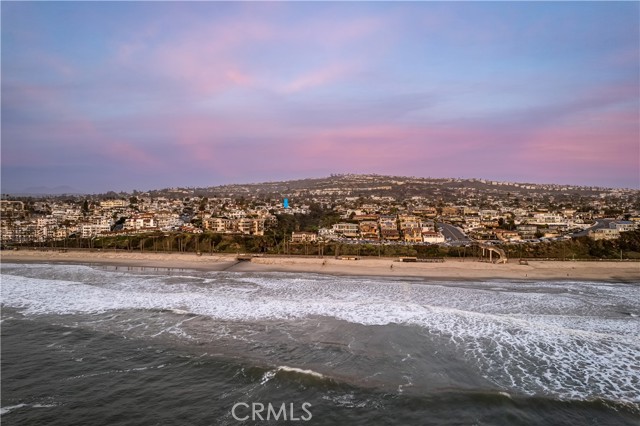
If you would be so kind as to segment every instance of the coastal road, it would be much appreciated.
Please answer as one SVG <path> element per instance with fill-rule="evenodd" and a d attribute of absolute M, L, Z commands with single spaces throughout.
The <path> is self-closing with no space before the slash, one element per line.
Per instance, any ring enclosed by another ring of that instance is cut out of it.
<path fill-rule="evenodd" d="M 445 237 L 452 242 L 471 242 L 470 238 L 459 228 L 455 226 L 440 222 L 439 221 L 438 226 L 442 228 L 442 232 Z"/>
<path fill-rule="evenodd" d="M 596 224 L 582 231 L 572 234 L 572 237 L 576 237 L 587 236 L 588 232 L 591 231 L 598 229 L 604 228 L 608 228 L 610 223 L 615 219 L 598 219 L 597 221 L 596 219 Z"/>

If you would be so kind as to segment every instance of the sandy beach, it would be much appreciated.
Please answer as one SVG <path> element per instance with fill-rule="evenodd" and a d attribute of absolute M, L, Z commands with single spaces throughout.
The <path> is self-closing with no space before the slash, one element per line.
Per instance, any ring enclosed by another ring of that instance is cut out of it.
<path fill-rule="evenodd" d="M 0 258 L 1 262 L 48 262 L 102 264 L 131 267 L 143 267 L 245 272 L 302 272 L 341 275 L 416 277 L 439 279 L 482 280 L 497 279 L 536 280 L 567 280 L 640 282 L 640 262 L 584 261 L 528 261 L 528 265 L 522 265 L 516 260 L 511 260 L 506 264 L 496 264 L 479 262 L 474 259 L 447 259 L 441 263 L 410 263 L 398 262 L 396 258 L 361 258 L 357 260 L 342 260 L 331 257 L 319 258 L 291 257 L 254 257 L 249 261 L 238 261 L 235 254 L 204 254 L 200 256 L 191 253 L 99 252 L 19 250 L 21 251 L 3 251 Z"/>

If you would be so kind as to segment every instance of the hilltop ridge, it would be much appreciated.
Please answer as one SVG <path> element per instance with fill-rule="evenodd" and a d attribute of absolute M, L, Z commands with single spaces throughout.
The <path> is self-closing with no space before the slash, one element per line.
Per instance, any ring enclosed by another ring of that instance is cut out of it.
<path fill-rule="evenodd" d="M 445 195 L 449 192 L 461 190 L 485 190 L 498 193 L 549 193 L 583 195 L 592 195 L 599 192 L 620 192 L 635 191 L 630 189 L 571 185 L 510 182 L 473 178 L 444 178 L 395 176 L 374 174 L 333 174 L 327 177 L 239 184 L 232 184 L 204 187 L 177 187 L 146 191 L 133 191 L 152 196 L 190 195 L 195 196 L 219 196 L 236 197 L 246 195 L 266 197 L 303 196 L 389 196 L 403 198 L 436 194 Z"/>

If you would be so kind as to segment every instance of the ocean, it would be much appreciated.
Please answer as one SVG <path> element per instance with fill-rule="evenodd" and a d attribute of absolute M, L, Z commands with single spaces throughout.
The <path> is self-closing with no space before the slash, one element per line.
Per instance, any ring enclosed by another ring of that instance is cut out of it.
<path fill-rule="evenodd" d="M 177 269 L 55 264 L 3 264 L 1 278 L 1 421 L 3 425 L 235 425 L 262 424 L 369 425 L 640 425 L 640 284 L 591 282 L 438 281 L 408 278 L 348 277 L 298 273 L 210 272 Z"/>

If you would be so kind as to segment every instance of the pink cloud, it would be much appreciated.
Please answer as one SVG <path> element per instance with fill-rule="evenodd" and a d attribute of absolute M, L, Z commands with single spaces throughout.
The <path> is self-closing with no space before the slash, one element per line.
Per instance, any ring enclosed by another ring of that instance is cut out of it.
<path fill-rule="evenodd" d="M 342 47 L 347 44 L 360 41 L 388 27 L 390 20 L 388 19 L 382 20 L 381 18 L 364 16 L 356 18 L 338 20 L 333 17 L 330 29 L 327 28 L 327 22 L 326 18 L 309 19 L 299 24 L 279 29 L 277 34 L 279 39 L 288 40 L 296 40 L 307 45 L 338 47 Z"/>
<path fill-rule="evenodd" d="M 527 162 L 579 164 L 585 167 L 604 165 L 627 167 L 639 167 L 640 156 L 638 138 L 638 133 L 631 128 L 620 128 L 609 125 L 612 123 L 602 120 L 601 126 L 585 127 L 557 126 L 542 130 L 533 135 L 527 148 L 522 151 L 522 160 Z"/>
<path fill-rule="evenodd" d="M 234 68 L 229 68 L 225 74 L 228 80 L 234 83 L 238 86 L 252 86 L 255 82 L 255 78 L 246 72 L 240 71 Z"/>
<path fill-rule="evenodd" d="M 140 66 L 152 75 L 162 75 L 171 79 L 194 93 L 211 94 L 232 86 L 249 86 L 256 80 L 237 57 L 237 49 L 249 43 L 257 43 L 271 39 L 273 31 L 270 26 L 256 19 L 246 17 L 214 26 L 204 25 L 191 28 L 171 40 L 160 43 L 156 38 L 158 34 L 154 31 L 142 29 L 140 35 L 122 42 L 116 47 L 112 61 L 117 65 L 128 68 L 134 68 L 140 73 Z"/>
<path fill-rule="evenodd" d="M 623 66 L 635 66 L 635 68 L 638 68 L 640 60 L 640 54 L 636 46 L 632 48 L 622 49 L 617 49 L 612 51 L 606 58 L 606 65 Z"/>
<path fill-rule="evenodd" d="M 51 70 L 55 71 L 59 75 L 64 78 L 69 78 L 73 77 L 77 75 L 77 70 L 69 61 L 65 60 L 59 56 L 48 53 L 43 53 L 45 54 L 38 55 L 38 59 L 41 63 L 45 65 Z"/>
<path fill-rule="evenodd" d="M 58 146 L 65 145 L 67 149 L 74 149 L 79 154 L 89 157 L 96 155 L 100 156 L 104 155 L 111 159 L 129 164 L 136 167 L 155 167 L 162 164 L 153 154 L 131 142 L 118 137 L 114 137 L 104 130 L 98 129 L 94 122 L 81 116 L 72 121 L 51 126 L 49 137 L 57 142 Z"/>
<path fill-rule="evenodd" d="M 340 63 L 336 63 L 308 72 L 297 77 L 283 87 L 283 93 L 295 93 L 337 81 L 351 74 L 357 68 L 352 64 Z"/>
<path fill-rule="evenodd" d="M 138 34 L 120 42 L 114 49 L 112 60 L 116 65 L 152 75 L 160 75 L 172 80 L 181 87 L 200 95 L 212 95 L 233 87 L 259 87 L 270 90 L 278 86 L 283 93 L 293 93 L 336 81 L 349 75 L 361 67 L 351 58 L 332 57 L 327 65 L 301 73 L 282 86 L 277 76 L 271 75 L 271 69 L 259 69 L 246 54 L 246 49 L 267 45 L 304 44 L 305 48 L 327 48 L 334 52 L 353 42 L 360 42 L 383 27 L 383 21 L 377 18 L 365 17 L 334 22 L 329 32 L 324 19 L 306 20 L 301 24 L 282 26 L 269 21 L 254 8 L 248 8 L 235 19 L 213 25 L 203 24 L 188 28 L 170 40 L 158 40 L 162 32 L 141 28 Z M 265 10 L 277 12 L 279 8 L 265 6 Z M 363 61 L 370 52 L 361 54 L 359 62 Z M 375 52 L 379 52 L 381 46 L 376 46 Z"/>
<path fill-rule="evenodd" d="M 222 128 L 214 121 L 208 117 L 186 117 L 176 121 L 173 130 L 177 133 L 175 136 L 181 151 L 195 164 L 203 164 L 212 163 L 217 160 L 215 149 L 215 142 L 219 139 Z"/>
<path fill-rule="evenodd" d="M 547 181 L 558 179 L 574 182 L 589 178 L 599 171 L 605 176 L 620 176 L 621 180 L 630 176 L 638 176 L 640 169 L 640 125 L 636 114 L 625 112 L 612 112 L 606 113 L 594 114 L 582 123 L 566 123 L 546 127 L 532 133 L 516 159 L 523 169 L 541 176 L 545 176 Z"/>
<path fill-rule="evenodd" d="M 489 132 L 483 129 L 464 129 L 444 126 L 414 127 L 395 124 L 351 127 L 316 132 L 305 138 L 303 143 L 297 144 L 293 153 L 298 163 L 311 168 L 314 164 L 333 165 L 342 170 L 351 170 L 354 166 L 364 170 L 390 170 L 396 167 L 405 167 L 413 169 L 422 165 L 430 168 L 471 150 L 477 149 L 476 143 L 478 139 L 488 137 Z"/>
<path fill-rule="evenodd" d="M 116 142 L 105 143 L 104 150 L 105 154 L 115 160 L 123 161 L 137 167 L 157 167 L 160 163 L 154 156 L 130 143 L 119 141 Z"/>

